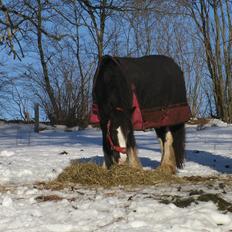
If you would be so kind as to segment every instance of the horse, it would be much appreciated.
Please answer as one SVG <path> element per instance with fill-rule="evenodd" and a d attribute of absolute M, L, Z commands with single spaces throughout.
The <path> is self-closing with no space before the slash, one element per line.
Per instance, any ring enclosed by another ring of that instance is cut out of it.
<path fill-rule="evenodd" d="M 177 168 L 183 168 L 185 144 L 185 122 L 189 120 L 191 114 L 187 99 L 183 72 L 180 67 L 176 64 L 172 58 L 161 55 L 153 55 L 136 58 L 122 57 L 114 57 L 107 55 L 101 59 L 94 76 L 92 95 L 93 99 L 92 122 L 99 123 L 102 131 L 102 140 L 104 156 L 104 167 L 109 168 L 115 164 L 127 164 L 132 167 L 137 168 L 142 168 L 137 154 L 136 143 L 134 134 L 134 130 L 145 130 L 150 128 L 154 128 L 160 143 L 162 156 L 159 169 L 167 173 L 176 174 Z"/>

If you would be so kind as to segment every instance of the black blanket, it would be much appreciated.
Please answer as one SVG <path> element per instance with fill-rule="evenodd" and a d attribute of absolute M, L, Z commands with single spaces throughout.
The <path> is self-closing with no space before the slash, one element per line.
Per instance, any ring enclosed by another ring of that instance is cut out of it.
<path fill-rule="evenodd" d="M 124 76 L 131 84 L 135 86 L 136 93 L 141 109 L 164 109 L 164 108 L 181 104 L 187 104 L 185 85 L 182 71 L 176 63 L 170 58 L 163 56 L 155 55 L 157 56 L 147 56 L 140 58 L 117 58 L 119 57 L 112 58 L 117 62 L 118 66 L 121 70 L 123 72 Z"/>
<path fill-rule="evenodd" d="M 158 55 L 154 55 L 152 56 L 147 56 L 139 58 L 128 58 L 105 56 L 104 55 L 102 63 L 107 64 L 107 60 L 113 61 L 115 65 L 121 72 L 127 81 L 124 83 L 129 83 L 137 98 L 139 110 L 141 113 L 142 121 L 143 125 L 139 129 L 144 129 L 150 127 L 157 127 L 171 125 L 185 122 L 189 119 L 191 115 L 187 101 L 185 85 L 183 73 L 178 65 L 169 57 Z M 98 70 L 94 78 L 98 78 L 98 74 L 102 66 L 100 64 Z"/>

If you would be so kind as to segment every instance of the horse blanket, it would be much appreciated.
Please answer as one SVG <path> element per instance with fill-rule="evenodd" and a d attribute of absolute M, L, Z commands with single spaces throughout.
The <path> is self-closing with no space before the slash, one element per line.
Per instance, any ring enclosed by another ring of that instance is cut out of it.
<path fill-rule="evenodd" d="M 153 55 L 151 56 L 146 56 L 139 58 L 113 57 L 109 56 L 104 56 L 101 62 L 105 62 L 107 64 L 106 60 L 110 59 L 121 72 L 126 81 L 131 86 L 133 94 L 133 107 L 135 107 L 133 115 L 133 124 L 135 130 L 144 130 L 148 128 L 156 128 L 178 124 L 188 121 L 191 116 L 190 108 L 187 102 L 185 85 L 183 73 L 178 65 L 171 58 L 160 55 Z M 93 95 L 93 103 L 92 112 L 90 118 L 90 123 L 99 123 L 98 108 Z M 100 63 L 95 74 L 94 80 L 99 77 L 100 70 L 102 66 Z"/>

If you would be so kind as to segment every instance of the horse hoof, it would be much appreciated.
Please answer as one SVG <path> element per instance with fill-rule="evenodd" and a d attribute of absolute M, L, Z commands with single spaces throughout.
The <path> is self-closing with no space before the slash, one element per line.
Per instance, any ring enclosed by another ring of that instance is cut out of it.
<path fill-rule="evenodd" d="M 107 169 L 106 163 L 104 162 L 103 161 L 102 167 L 103 169 Z"/>
<path fill-rule="evenodd" d="M 176 173 L 176 167 L 169 165 L 161 165 L 161 166 L 157 168 L 157 171 L 164 173 L 166 175 L 175 175 Z"/>
<path fill-rule="evenodd" d="M 142 169 L 142 166 L 140 162 L 135 162 L 137 163 L 133 163 L 129 165 L 130 167 L 138 169 Z"/>
<path fill-rule="evenodd" d="M 127 155 L 125 154 L 120 154 L 120 157 L 118 161 L 118 164 L 122 165 L 126 163 L 127 159 Z"/>

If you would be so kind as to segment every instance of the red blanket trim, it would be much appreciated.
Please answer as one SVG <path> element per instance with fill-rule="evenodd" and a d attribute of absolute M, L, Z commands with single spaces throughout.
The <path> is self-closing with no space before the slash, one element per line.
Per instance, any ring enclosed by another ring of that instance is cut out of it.
<path fill-rule="evenodd" d="M 133 126 L 135 130 L 142 130 L 143 128 L 143 121 L 141 112 L 139 104 L 136 96 L 134 90 L 133 93 L 133 106 L 134 110 L 132 118 Z"/>
<path fill-rule="evenodd" d="M 138 101 L 136 96 L 134 92 L 133 93 L 133 104 L 134 112 L 132 118 L 134 129 L 139 130 L 141 130 L 143 127 L 143 122 L 141 113 Z M 100 122 L 99 112 L 98 105 L 96 104 L 92 104 L 92 107 L 91 112 L 89 118 L 89 123 L 92 124 L 99 124 Z"/>
<path fill-rule="evenodd" d="M 164 126 L 169 126 L 173 125 L 187 122 L 190 118 L 191 116 L 191 112 L 189 107 L 186 103 L 185 105 L 179 105 L 169 107 L 165 109 L 159 110 L 142 110 L 142 115 L 144 124 L 143 125 L 143 129 L 152 128 L 158 128 Z"/>
<path fill-rule="evenodd" d="M 100 119 L 98 115 L 99 113 L 98 105 L 96 104 L 92 104 L 92 107 L 91 112 L 89 118 L 89 123 L 92 124 L 100 124 Z"/>
<path fill-rule="evenodd" d="M 189 120 L 191 116 L 191 112 L 189 106 L 186 104 L 171 106 L 168 107 L 164 109 L 145 109 L 140 110 L 139 104 L 136 96 L 134 92 L 133 95 L 133 103 L 134 111 L 132 121 L 133 119 L 133 125 L 135 130 L 144 130 L 150 128 L 157 128 L 165 126 L 169 126 L 177 124 L 183 123 Z M 92 124 L 98 124 L 100 123 L 100 119 L 98 115 L 98 108 L 97 104 L 93 104 L 92 107 L 92 111 L 90 115 L 89 122 Z"/>

